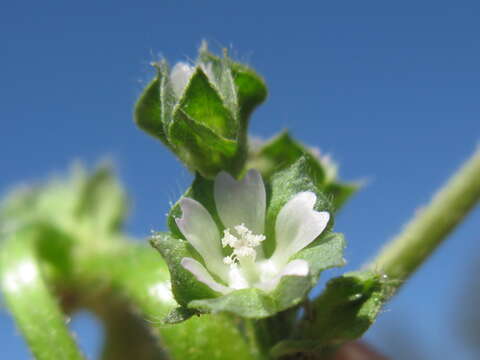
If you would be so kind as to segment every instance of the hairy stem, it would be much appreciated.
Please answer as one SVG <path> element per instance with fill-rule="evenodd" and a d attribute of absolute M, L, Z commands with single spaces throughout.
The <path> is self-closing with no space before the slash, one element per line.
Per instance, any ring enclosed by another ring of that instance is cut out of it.
<path fill-rule="evenodd" d="M 169 286 L 169 275 L 165 264 L 158 253 L 149 247 L 132 243 L 128 243 L 103 253 L 90 254 L 78 263 L 79 274 L 82 274 L 81 287 L 85 289 L 90 288 L 90 292 L 96 292 L 94 287 L 98 286 L 106 293 L 96 299 L 91 299 L 89 307 L 98 313 L 98 304 L 104 299 L 110 298 L 107 306 L 112 306 L 111 297 L 116 297 L 125 301 L 118 303 L 119 309 L 123 306 L 127 306 L 126 311 L 133 312 L 149 326 L 152 335 L 163 349 L 159 357 L 167 355 L 169 359 L 184 359 L 199 360 L 203 359 L 216 360 L 224 359 L 227 353 L 228 359 L 237 360 L 244 360 L 255 359 L 233 320 L 226 315 L 204 315 L 200 317 L 194 317 L 177 325 L 165 325 L 161 322 L 173 308 L 178 306 L 173 299 Z M 109 312 L 107 319 L 102 316 L 107 321 L 106 328 L 122 322 L 121 311 Z M 108 349 L 109 353 L 115 350 L 118 355 L 118 349 Z M 105 359 L 113 358 L 106 355 L 104 351 Z M 135 345 L 130 344 L 134 350 Z"/>
<path fill-rule="evenodd" d="M 3 243 L 0 253 L 0 277 L 5 303 L 15 319 L 17 325 L 24 336 L 34 357 L 39 360 L 62 359 L 80 360 L 84 358 L 69 331 L 66 322 L 66 317 L 51 291 L 47 285 L 33 249 L 32 243 L 36 240 L 37 232 L 26 229 L 16 233 L 7 239 L 2 239 Z"/>
<path fill-rule="evenodd" d="M 407 224 L 402 232 L 383 248 L 371 264 L 370 267 L 381 271 L 392 280 L 399 280 L 393 287 L 393 292 L 400 287 L 404 280 L 414 272 L 431 254 L 441 243 L 464 219 L 480 199 L 480 150 L 477 150 L 473 155 L 433 198 L 429 204 L 418 212 L 414 218 Z"/>

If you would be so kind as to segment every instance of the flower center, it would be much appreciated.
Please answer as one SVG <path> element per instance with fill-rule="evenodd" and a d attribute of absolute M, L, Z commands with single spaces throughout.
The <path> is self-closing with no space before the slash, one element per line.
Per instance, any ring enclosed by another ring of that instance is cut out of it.
<path fill-rule="evenodd" d="M 221 241 L 223 247 L 230 246 L 233 250 L 231 255 L 224 258 L 223 262 L 234 268 L 240 260 L 241 263 L 243 259 L 247 258 L 254 263 L 257 253 L 255 249 L 267 238 L 262 234 L 253 234 L 243 223 L 234 227 L 237 236 L 231 234 L 230 229 L 224 229 L 224 235 Z"/>

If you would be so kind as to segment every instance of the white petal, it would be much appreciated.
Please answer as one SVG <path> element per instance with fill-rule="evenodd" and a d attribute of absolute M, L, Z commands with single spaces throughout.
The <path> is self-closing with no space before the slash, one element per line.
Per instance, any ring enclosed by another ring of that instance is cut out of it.
<path fill-rule="evenodd" d="M 188 64 L 183 62 L 178 62 L 173 68 L 170 75 L 170 79 L 172 84 L 173 91 L 178 98 L 180 98 L 188 82 L 194 71 L 194 68 Z"/>
<path fill-rule="evenodd" d="M 201 263 L 196 260 L 192 258 L 182 258 L 181 263 L 182 267 L 183 267 L 194 275 L 197 280 L 205 284 L 215 291 L 219 292 L 223 294 L 226 294 L 232 290 L 214 280 L 210 274 Z"/>
<path fill-rule="evenodd" d="M 241 271 L 238 267 L 232 267 L 229 272 L 229 286 L 234 289 L 241 289 L 248 288 L 249 286 L 248 282 L 243 275 Z"/>
<path fill-rule="evenodd" d="M 316 195 L 312 192 L 308 191 L 299 193 L 285 204 L 277 216 L 275 225 L 276 243 L 276 248 L 271 258 L 280 268 L 287 262 L 289 258 L 315 240 L 323 231 L 326 227 L 330 217 L 329 212 L 319 212 L 314 210 L 313 207 L 316 201 Z"/>
<path fill-rule="evenodd" d="M 208 211 L 198 202 L 190 198 L 183 198 L 179 201 L 182 212 L 182 217 L 175 220 L 180 230 L 187 240 L 203 258 L 209 270 L 215 273 L 223 279 L 227 279 L 228 268 L 223 262 L 223 255 L 221 247 L 220 235 L 217 227 Z"/>
<path fill-rule="evenodd" d="M 282 271 L 280 275 L 281 277 L 286 276 L 307 276 L 309 271 L 308 262 L 299 258 L 288 263 Z"/>
<path fill-rule="evenodd" d="M 242 180 L 238 181 L 225 172 L 219 173 L 215 179 L 214 190 L 215 201 L 218 213 L 223 223 L 226 228 L 232 228 L 237 225 L 243 224 L 255 234 L 263 234 L 264 229 L 266 202 L 266 194 L 264 184 L 260 174 L 255 170 L 250 170 Z"/>
<path fill-rule="evenodd" d="M 297 259 L 290 262 L 283 268 L 281 272 L 274 276 L 260 283 L 258 287 L 267 292 L 269 292 L 275 289 L 283 276 L 307 276 L 309 271 L 309 267 L 307 261 L 299 259 Z"/>

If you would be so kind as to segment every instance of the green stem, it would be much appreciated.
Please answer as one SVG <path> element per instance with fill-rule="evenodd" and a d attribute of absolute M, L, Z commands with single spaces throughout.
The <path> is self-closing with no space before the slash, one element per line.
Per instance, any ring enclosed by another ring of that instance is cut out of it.
<path fill-rule="evenodd" d="M 399 280 L 393 287 L 393 292 L 400 287 L 404 280 L 412 274 L 431 254 L 441 243 L 464 219 L 480 199 L 480 150 L 475 153 L 433 198 L 429 204 L 418 212 L 413 220 L 407 224 L 403 231 L 389 243 L 385 247 L 371 264 L 371 268 L 381 271 L 392 280 Z"/>
<path fill-rule="evenodd" d="M 115 298 L 114 296 L 110 296 L 106 302 L 97 302 L 92 307 L 94 312 L 103 321 L 105 332 L 105 338 L 102 351 L 101 360 L 127 360 L 131 359 L 142 360 L 166 360 L 167 357 L 158 340 L 152 331 L 147 321 L 137 313 L 131 309 L 131 304 L 122 299 Z"/>
<path fill-rule="evenodd" d="M 162 321 L 170 311 L 177 306 L 169 289 L 169 277 L 167 267 L 159 254 L 149 247 L 130 243 L 124 243 L 116 249 L 110 249 L 106 252 L 89 254 L 77 263 L 79 276 L 81 276 L 81 288 L 92 293 L 98 292 L 94 288 L 100 286 L 105 293 L 92 301 L 97 303 L 113 297 L 125 299 L 125 303 L 145 324 L 149 324 L 151 332 L 171 359 L 182 359 L 199 360 L 203 359 L 216 360 L 227 359 L 238 360 L 253 360 L 254 356 L 232 318 L 224 315 L 203 315 L 199 317 L 194 317 L 177 325 L 163 325 Z M 112 322 L 113 326 L 121 320 L 110 316 L 116 314 L 111 313 L 108 318 L 108 322 Z M 88 306 L 96 312 L 94 304 Z M 130 357 L 116 357 L 121 359 Z M 107 304 L 112 304 L 110 299 Z"/>
<path fill-rule="evenodd" d="M 66 324 L 66 318 L 43 278 L 40 267 L 36 259 L 33 244 L 38 233 L 34 230 L 24 229 L 6 239 L 2 239 L 2 244 L 0 262 L 0 280 L 5 302 L 26 340 L 33 355 L 39 360 L 64 359 L 78 360 L 83 359 L 82 355 L 70 333 Z"/>

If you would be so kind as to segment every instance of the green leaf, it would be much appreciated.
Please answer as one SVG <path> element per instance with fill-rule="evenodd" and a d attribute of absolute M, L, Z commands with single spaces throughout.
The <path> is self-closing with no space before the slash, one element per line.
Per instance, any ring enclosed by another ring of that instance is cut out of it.
<path fill-rule="evenodd" d="M 196 257 L 192 250 L 193 250 L 187 242 L 179 239 L 174 238 L 167 233 L 158 233 L 150 239 L 151 245 L 158 250 L 166 262 L 171 276 L 172 291 L 177 302 L 182 306 L 186 307 L 189 302 L 195 299 L 211 298 L 219 295 L 206 285 L 198 281 L 191 273 L 181 266 L 181 260 L 186 257 Z"/>
<path fill-rule="evenodd" d="M 118 232 L 123 224 L 127 209 L 127 204 L 126 195 L 109 167 L 100 167 L 81 185 L 76 214 L 81 220 L 89 222 L 92 227 L 91 231 L 105 233 Z"/>

